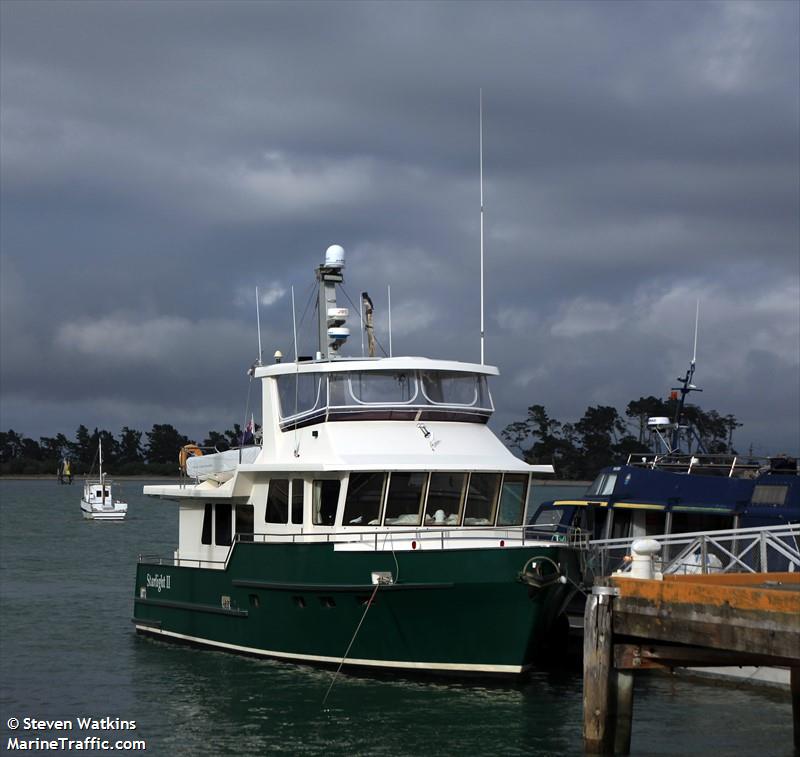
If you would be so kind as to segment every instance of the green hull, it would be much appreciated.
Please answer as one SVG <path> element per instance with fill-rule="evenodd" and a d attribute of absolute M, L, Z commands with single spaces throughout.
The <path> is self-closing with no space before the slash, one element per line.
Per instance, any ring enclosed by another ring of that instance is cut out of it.
<path fill-rule="evenodd" d="M 560 563 L 566 575 L 574 575 L 574 552 L 558 546 L 401 552 L 334 551 L 333 544 L 270 544 L 237 542 L 225 570 L 144 563 L 138 564 L 135 595 L 134 620 L 138 631 L 162 637 L 277 658 L 317 663 L 339 664 L 352 642 L 345 664 L 433 672 L 515 675 L 529 668 L 535 652 L 571 594 L 570 586 L 558 582 L 538 589 L 519 580 L 520 572 L 530 558 L 544 555 Z M 376 571 L 390 572 L 395 583 L 374 587 L 371 574 Z"/>

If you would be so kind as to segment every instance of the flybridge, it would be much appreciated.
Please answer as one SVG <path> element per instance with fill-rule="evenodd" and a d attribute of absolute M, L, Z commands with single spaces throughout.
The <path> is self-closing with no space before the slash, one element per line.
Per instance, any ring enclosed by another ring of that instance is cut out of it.
<path fill-rule="evenodd" d="M 340 245 L 332 245 L 326 250 L 325 263 L 315 270 L 318 283 L 318 349 L 314 358 L 256 367 L 253 375 L 266 380 L 265 399 L 269 405 L 269 396 L 277 394 L 279 410 L 277 420 L 282 431 L 325 421 L 358 420 L 450 421 L 486 423 L 494 409 L 487 382 L 487 376 L 499 374 L 496 367 L 453 361 L 433 360 L 421 357 L 355 358 L 341 357 L 338 352 L 350 334 L 345 324 L 350 311 L 337 305 L 335 285 L 343 283 L 344 251 Z M 365 292 L 361 299 L 367 308 L 366 325 L 370 328 L 371 303 Z"/>

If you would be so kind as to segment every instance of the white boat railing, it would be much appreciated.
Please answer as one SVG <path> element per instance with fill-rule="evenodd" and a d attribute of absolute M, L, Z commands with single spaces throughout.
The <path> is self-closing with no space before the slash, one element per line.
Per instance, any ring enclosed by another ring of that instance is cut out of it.
<path fill-rule="evenodd" d="M 390 531 L 359 531 L 353 530 L 328 532 L 312 531 L 235 534 L 224 560 L 143 554 L 139 554 L 137 562 L 168 566 L 226 568 L 237 543 L 276 544 L 298 544 L 331 543 L 337 545 L 362 545 L 365 549 L 373 551 L 412 550 L 470 548 L 485 546 L 503 547 L 540 545 L 572 549 L 580 548 L 583 543 L 564 536 L 554 538 L 552 532 L 536 532 L 529 526 L 513 526 L 509 527 L 488 526 L 482 527 L 433 529 L 429 528 L 399 529 Z"/>
<path fill-rule="evenodd" d="M 608 575 L 613 572 L 629 570 L 632 543 L 641 538 L 655 539 L 662 547 L 661 555 L 656 555 L 654 569 L 665 574 L 702 573 L 723 573 L 800 572 L 800 523 L 783 525 L 674 534 L 664 534 L 588 541 L 586 550 L 582 553 L 585 561 L 585 575 L 591 576 Z"/>

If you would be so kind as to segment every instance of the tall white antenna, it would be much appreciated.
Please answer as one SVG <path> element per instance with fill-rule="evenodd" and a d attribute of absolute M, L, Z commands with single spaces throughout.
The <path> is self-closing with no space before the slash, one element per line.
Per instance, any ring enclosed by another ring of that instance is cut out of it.
<path fill-rule="evenodd" d="M 261 332 L 260 321 L 259 298 L 259 291 L 257 285 L 255 289 L 256 295 L 257 325 L 258 335 L 258 362 L 260 366 L 262 363 L 262 347 Z"/>
<path fill-rule="evenodd" d="M 389 357 L 392 357 L 392 332 L 391 309 L 391 289 L 390 285 L 387 285 L 388 301 L 388 315 L 389 337 Z"/>
<path fill-rule="evenodd" d="M 693 366 L 696 362 L 697 348 L 698 333 L 699 319 L 699 298 L 696 302 L 696 317 L 695 321 L 694 342 L 692 362 Z"/>
<path fill-rule="evenodd" d="M 484 322 L 484 211 L 483 188 L 483 159 L 482 136 L 482 87 L 479 90 L 479 145 L 480 191 L 480 340 L 481 364 L 484 365 L 484 343 L 485 339 Z"/>
<path fill-rule="evenodd" d="M 292 313 L 293 327 L 294 351 L 295 363 L 298 364 L 297 330 L 296 327 L 295 301 L 294 290 L 293 284 L 291 287 Z M 299 365 L 298 368 L 299 371 Z"/>

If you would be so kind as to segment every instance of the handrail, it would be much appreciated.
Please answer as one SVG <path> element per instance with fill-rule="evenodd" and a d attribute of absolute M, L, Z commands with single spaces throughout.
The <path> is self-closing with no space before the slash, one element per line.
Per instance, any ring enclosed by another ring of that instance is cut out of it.
<path fill-rule="evenodd" d="M 543 543 L 573 549 L 585 548 L 586 542 L 585 535 L 577 529 L 560 539 L 554 539 L 552 532 L 536 532 L 529 526 L 489 526 L 464 528 L 423 528 L 359 531 L 313 532 L 304 531 L 291 533 L 283 532 L 271 532 L 247 534 L 236 533 L 229 546 L 224 560 L 139 554 L 138 562 L 180 566 L 184 564 L 227 567 L 233 554 L 234 548 L 238 543 L 268 544 L 283 543 L 312 543 L 361 544 L 370 545 L 374 551 L 390 551 L 397 548 L 398 542 L 417 541 L 421 550 L 426 545 L 437 545 L 441 550 L 456 543 L 465 545 L 490 539 L 512 542 L 507 546 Z"/>
<path fill-rule="evenodd" d="M 673 534 L 647 535 L 648 539 L 655 539 L 662 546 L 662 553 L 656 567 L 663 573 L 688 572 L 694 573 L 765 572 L 771 570 L 800 571 L 800 523 L 794 524 Z M 627 570 L 629 566 L 627 559 L 632 543 L 642 536 L 590 541 L 584 554 L 586 573 L 606 575 L 616 569 Z"/>

